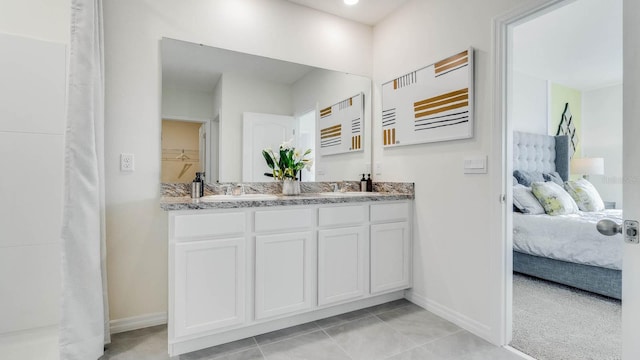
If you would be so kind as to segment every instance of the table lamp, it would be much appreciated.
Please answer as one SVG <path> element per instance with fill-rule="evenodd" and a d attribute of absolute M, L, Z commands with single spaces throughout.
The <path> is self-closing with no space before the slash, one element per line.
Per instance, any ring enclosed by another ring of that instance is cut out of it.
<path fill-rule="evenodd" d="M 588 175 L 604 175 L 604 159 L 599 157 L 596 158 L 575 158 L 571 160 L 571 164 L 570 168 L 572 174 L 582 175 L 584 179 L 588 179 Z"/>

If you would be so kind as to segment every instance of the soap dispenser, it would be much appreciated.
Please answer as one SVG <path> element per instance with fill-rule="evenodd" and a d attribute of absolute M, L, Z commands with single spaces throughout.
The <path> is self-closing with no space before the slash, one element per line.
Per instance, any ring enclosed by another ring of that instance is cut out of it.
<path fill-rule="evenodd" d="M 360 181 L 360 191 L 363 192 L 367 191 L 367 182 L 365 178 L 365 174 L 362 174 L 362 177 Z"/>
<path fill-rule="evenodd" d="M 201 197 L 202 197 L 203 193 L 203 182 L 200 176 L 200 172 L 196 172 L 196 176 L 194 180 L 192 181 L 191 186 L 191 196 L 193 199 L 197 199 Z"/>
<path fill-rule="evenodd" d="M 370 174 L 369 173 L 366 182 L 366 190 L 367 192 L 371 192 L 373 191 L 373 187 L 372 180 L 370 176 Z"/>
<path fill-rule="evenodd" d="M 200 191 L 200 197 L 202 197 L 204 196 L 205 182 L 205 172 L 200 172 L 200 184 L 201 182 Z"/>

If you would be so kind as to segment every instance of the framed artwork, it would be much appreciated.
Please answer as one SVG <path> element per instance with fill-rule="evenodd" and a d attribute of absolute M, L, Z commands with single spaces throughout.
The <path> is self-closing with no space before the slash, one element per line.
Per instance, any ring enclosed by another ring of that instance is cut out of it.
<path fill-rule="evenodd" d="M 565 105 L 557 131 L 555 136 L 562 135 L 566 135 L 569 137 L 570 149 L 570 158 L 573 158 L 579 141 L 576 129 L 573 122 L 573 118 L 569 107 L 569 103 L 565 103 Z"/>
<path fill-rule="evenodd" d="M 474 91 L 473 48 L 470 48 L 428 66 L 396 78 L 382 85 L 382 116 L 383 144 L 385 148 L 405 145 L 462 139 L 473 137 L 474 120 L 473 107 Z"/>
<path fill-rule="evenodd" d="M 363 151 L 364 118 L 364 93 L 360 93 L 330 106 L 322 108 L 319 112 L 320 146 L 320 156 L 359 151 Z"/>

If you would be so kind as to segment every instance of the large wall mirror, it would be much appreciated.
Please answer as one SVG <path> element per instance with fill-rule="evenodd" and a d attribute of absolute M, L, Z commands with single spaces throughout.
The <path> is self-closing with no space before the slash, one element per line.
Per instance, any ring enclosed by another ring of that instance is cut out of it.
<path fill-rule="evenodd" d="M 204 171 L 206 182 L 231 182 L 270 181 L 268 168 L 261 154 L 262 149 L 268 147 L 276 149 L 282 141 L 292 139 L 297 148 L 311 149 L 314 165 L 311 172 L 302 171 L 301 181 L 325 181 L 360 180 L 359 174 L 370 172 L 371 162 L 371 82 L 369 78 L 182 41 L 164 38 L 161 42 L 162 86 L 162 182 L 192 182 L 196 171 Z M 323 156 L 319 149 L 327 132 L 321 133 L 323 118 L 320 111 L 330 107 L 359 94 L 363 97 L 362 141 L 359 150 Z"/>

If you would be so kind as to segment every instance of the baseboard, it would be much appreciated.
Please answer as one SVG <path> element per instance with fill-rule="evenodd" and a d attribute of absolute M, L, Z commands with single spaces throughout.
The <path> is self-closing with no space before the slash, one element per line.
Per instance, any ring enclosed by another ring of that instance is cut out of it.
<path fill-rule="evenodd" d="M 490 327 L 487 326 L 462 314 L 425 297 L 410 290 L 405 293 L 405 298 L 411 302 L 426 309 L 427 310 L 447 320 L 472 333 L 486 340 L 491 342 L 492 336 Z"/>
<path fill-rule="evenodd" d="M 504 346 L 503 348 L 510 352 L 515 354 L 519 356 L 523 359 L 528 360 L 536 360 L 536 359 L 512 347 L 508 346 Z"/>
<path fill-rule="evenodd" d="M 119 333 L 153 326 L 165 324 L 167 323 L 167 313 L 163 312 L 155 313 L 142 315 L 119 319 L 111 320 L 110 323 L 110 330 L 111 334 Z"/>

